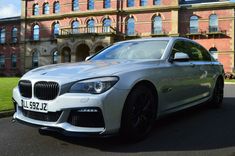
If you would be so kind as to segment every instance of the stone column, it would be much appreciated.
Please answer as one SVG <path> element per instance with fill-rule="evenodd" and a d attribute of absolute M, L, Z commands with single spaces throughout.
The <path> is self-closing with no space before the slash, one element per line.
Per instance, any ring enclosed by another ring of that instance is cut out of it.
<path fill-rule="evenodd" d="M 178 26 L 179 25 L 178 18 L 179 20 L 178 14 L 178 10 L 172 10 L 171 13 L 171 17 L 172 23 L 171 27 L 172 26 L 170 34 L 174 36 L 178 36 L 179 35 Z"/>
<path fill-rule="evenodd" d="M 26 21 L 27 15 L 27 0 L 21 0 L 21 16 L 20 37 L 20 59 L 21 65 L 20 70 L 22 74 L 25 73 L 25 61 L 26 45 L 26 41 L 25 43 L 26 37 L 26 29 L 27 25 Z"/>

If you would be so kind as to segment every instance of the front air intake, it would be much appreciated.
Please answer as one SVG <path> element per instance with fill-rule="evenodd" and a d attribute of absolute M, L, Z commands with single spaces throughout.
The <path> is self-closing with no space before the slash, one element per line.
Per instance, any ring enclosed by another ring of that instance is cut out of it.
<path fill-rule="evenodd" d="M 59 84 L 55 82 L 48 82 L 44 81 L 40 81 L 36 83 L 35 82 L 34 89 L 34 96 L 39 99 L 44 100 L 52 100 L 56 98 L 59 92 Z"/>
<path fill-rule="evenodd" d="M 30 81 L 26 80 L 23 80 L 19 81 L 19 85 L 18 83 L 19 89 L 21 96 L 28 98 L 31 98 L 32 96 L 32 83 Z"/>

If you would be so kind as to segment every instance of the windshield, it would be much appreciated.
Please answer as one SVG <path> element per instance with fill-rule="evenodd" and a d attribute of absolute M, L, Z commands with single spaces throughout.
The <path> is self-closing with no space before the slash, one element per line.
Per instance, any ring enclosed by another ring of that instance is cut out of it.
<path fill-rule="evenodd" d="M 91 60 L 98 60 L 117 59 L 160 59 L 162 56 L 165 50 L 168 43 L 168 41 L 166 40 L 151 40 L 149 41 L 136 41 L 124 42 L 116 44 L 105 49 L 90 59 Z"/>

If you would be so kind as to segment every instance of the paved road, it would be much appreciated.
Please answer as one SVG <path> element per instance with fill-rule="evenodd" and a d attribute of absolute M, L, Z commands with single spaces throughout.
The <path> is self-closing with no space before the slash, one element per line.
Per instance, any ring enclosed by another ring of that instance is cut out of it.
<path fill-rule="evenodd" d="M 134 144 L 127 144 L 121 141 L 118 137 L 108 138 L 72 138 L 66 137 L 56 134 L 45 136 L 39 135 L 37 128 L 34 128 L 22 125 L 18 123 L 11 123 L 11 118 L 0 119 L 0 156 L 34 156 L 55 155 L 59 156 L 68 155 L 86 155 L 96 156 L 103 155 L 136 155 L 140 156 L 144 155 L 179 156 L 183 156 L 187 155 L 194 156 L 198 155 L 225 156 L 235 156 L 235 85 L 226 85 L 225 92 L 224 106 L 220 109 L 210 109 L 204 106 L 197 107 L 192 109 L 171 115 L 158 121 L 151 135 L 144 141 Z"/>

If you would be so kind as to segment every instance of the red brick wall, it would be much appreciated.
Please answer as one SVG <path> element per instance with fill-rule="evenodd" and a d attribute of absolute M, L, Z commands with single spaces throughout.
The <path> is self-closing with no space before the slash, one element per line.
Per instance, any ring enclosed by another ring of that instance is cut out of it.
<path fill-rule="evenodd" d="M 20 20 L 13 22 L 12 21 L 8 23 L 2 22 L 0 22 L 0 29 L 3 28 L 7 29 L 6 30 L 6 41 L 4 44 L 0 44 L 0 54 L 5 56 L 5 66 L 4 68 L 0 68 L 0 75 L 10 76 L 15 75 L 19 75 L 20 71 L 21 62 L 20 61 L 20 53 L 19 42 L 15 43 L 14 44 L 12 43 L 11 32 L 14 27 L 16 27 L 18 30 L 18 36 L 17 34 L 18 42 L 20 38 Z M 17 66 L 16 68 L 12 68 L 11 61 L 11 56 L 12 54 L 16 54 L 17 58 Z"/>
<path fill-rule="evenodd" d="M 233 15 L 233 9 L 224 9 L 220 10 L 207 10 L 203 11 L 203 10 L 198 11 L 194 10 L 181 11 L 179 15 L 179 30 L 180 34 L 185 34 L 189 32 L 189 20 L 192 15 L 194 15 L 198 16 L 199 20 L 199 31 L 205 32 L 204 33 L 204 35 L 200 37 L 196 37 L 196 39 L 195 40 L 209 50 L 209 49 L 213 47 L 217 48 L 218 52 L 218 60 L 224 65 L 225 71 L 232 71 L 233 66 L 233 56 L 234 54 L 232 45 L 233 29 L 232 25 L 233 25 L 232 21 Z M 216 14 L 218 17 L 218 26 L 220 30 L 225 30 L 227 34 L 223 35 L 208 35 L 209 29 L 209 18 L 211 14 Z"/>
<path fill-rule="evenodd" d="M 155 15 L 156 11 L 150 11 L 152 12 L 143 13 L 139 13 L 129 14 L 134 16 L 136 20 L 136 24 L 135 28 L 138 33 L 147 33 L 151 32 L 152 22 L 151 24 L 152 19 Z M 45 37 L 51 37 L 52 28 L 52 24 L 56 21 L 57 21 L 56 16 L 55 19 L 46 21 L 41 21 L 43 22 L 38 23 L 41 29 L 40 33 L 40 37 L 44 38 Z M 162 17 L 162 21 L 163 29 L 166 33 L 171 31 L 171 26 L 170 22 L 171 18 L 171 11 L 167 11 L 169 12 L 160 12 L 160 16 Z M 106 15 L 105 13 L 104 15 L 98 16 L 86 16 L 77 18 L 79 20 L 80 26 L 86 26 L 86 22 L 89 18 L 93 17 L 95 21 L 95 25 L 102 25 L 102 21 Z M 60 14 L 73 12 L 72 9 L 72 4 L 70 1 L 64 0 L 60 0 L 61 10 Z M 39 4 L 40 15 L 42 15 L 42 11 L 43 9 L 42 7 L 44 3 L 43 1 L 28 1 L 28 17 L 33 17 L 32 12 L 33 6 L 35 2 Z M 60 28 L 70 28 L 71 26 L 71 22 L 76 19 L 76 18 L 71 17 L 73 18 L 69 18 L 59 19 L 58 20 L 60 24 Z M 79 11 L 87 11 L 87 0 L 79 0 Z M 103 5 L 103 1 L 97 1 L 99 0 L 95 1 L 95 7 L 94 11 L 99 10 L 104 10 Z M 32 37 L 32 26 L 36 23 L 34 22 L 30 22 L 32 23 L 28 23 L 27 39 Z M 117 16 L 115 15 L 109 15 L 109 17 L 112 21 L 112 27 L 116 27 Z M 173 5 L 174 3 L 170 0 L 162 0 L 161 5 Z M 117 4 L 117 0 L 111 0 L 111 8 L 108 9 L 116 9 Z M 50 4 L 50 13 L 53 14 L 53 4 L 54 0 L 50 0 L 46 1 Z M 153 6 L 153 0 L 148 0 L 148 6 Z M 135 6 L 137 7 L 141 7 L 139 1 L 135 1 Z M 125 23 L 126 19 L 130 15 L 125 15 L 127 16 L 124 16 L 123 26 L 125 27 Z M 127 2 L 127 0 L 123 0 L 123 6 L 125 10 Z M 121 32 L 125 33 L 125 28 Z"/>
<path fill-rule="evenodd" d="M 200 9 L 201 10 L 179 10 L 179 34 L 183 36 L 189 32 L 189 20 L 192 15 L 197 15 L 199 18 L 199 30 L 206 34 L 201 37 L 196 37 L 195 40 L 199 43 L 206 47 L 208 50 L 212 47 L 216 47 L 218 49 L 219 53 L 218 57 L 219 61 L 223 63 L 226 71 L 232 71 L 233 63 L 234 47 L 230 46 L 233 44 L 232 39 L 233 33 L 232 20 L 234 12 L 233 9 L 217 9 L 213 10 L 205 9 L 204 10 Z M 157 13 L 162 17 L 162 23 L 163 29 L 166 33 L 170 33 L 172 30 L 172 14 L 170 9 L 168 10 L 139 12 L 135 11 L 129 14 L 128 13 L 123 16 L 122 26 L 123 26 L 122 32 L 125 33 L 125 24 L 126 20 L 130 15 L 134 16 L 135 20 L 135 29 L 137 33 L 142 34 L 151 34 L 152 20 L 153 16 Z M 52 24 L 56 21 L 58 21 L 60 25 L 60 28 L 71 28 L 71 23 L 76 17 L 69 17 L 59 18 L 59 16 L 55 16 L 52 20 L 46 20 L 42 21 L 36 20 L 28 23 L 27 34 L 27 38 L 32 38 L 32 25 L 36 22 L 38 22 L 41 28 L 40 35 L 41 38 L 50 38 L 52 30 Z M 117 6 L 117 0 L 111 0 L 111 7 L 107 9 L 103 8 L 103 0 L 95 0 L 95 5 L 94 10 L 90 11 L 87 10 L 87 0 L 79 0 L 79 12 L 96 12 L 102 10 L 115 10 Z M 212 14 L 217 14 L 218 16 L 219 29 L 226 30 L 226 35 L 217 37 L 207 35 L 209 24 L 209 16 Z M 102 21 L 107 14 L 98 15 L 94 14 L 90 16 L 81 16 L 77 17 L 81 27 L 82 26 L 86 26 L 86 23 L 89 18 L 94 18 L 96 26 L 102 25 Z M 61 10 L 60 14 L 68 13 L 73 13 L 72 8 L 71 0 L 60 0 Z M 124 10 L 129 10 L 144 7 L 140 6 L 139 0 L 135 0 L 135 7 L 127 8 L 127 0 L 123 0 L 123 6 Z M 169 0 L 162 0 L 160 5 L 155 7 L 174 5 L 177 5 L 177 1 Z M 32 8 L 36 0 L 35 1 L 28 1 L 28 17 L 32 17 Z M 116 28 L 117 14 L 108 15 L 112 21 L 112 26 Z M 50 15 L 53 15 L 53 4 L 55 0 L 46 0 L 50 5 Z M 40 15 L 42 15 L 42 8 L 44 1 L 37 1 L 40 7 Z M 153 7 L 153 0 L 148 0 L 148 7 Z"/>

